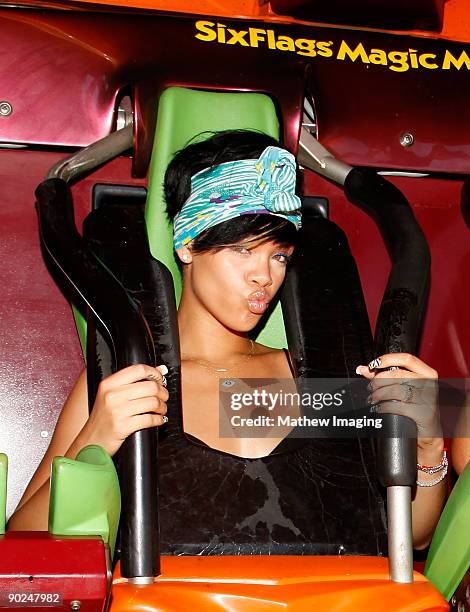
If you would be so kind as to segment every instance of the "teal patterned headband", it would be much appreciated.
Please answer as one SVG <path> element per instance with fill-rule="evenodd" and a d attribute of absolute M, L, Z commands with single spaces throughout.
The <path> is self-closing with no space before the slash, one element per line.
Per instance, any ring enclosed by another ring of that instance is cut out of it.
<path fill-rule="evenodd" d="M 174 218 L 174 249 L 181 248 L 206 229 L 233 218 L 247 214 L 272 214 L 290 221 L 299 229 L 301 224 L 301 201 L 295 194 L 296 168 L 295 159 L 291 153 L 278 147 L 268 146 L 258 159 L 251 159 L 228 162 L 200 171 L 191 178 L 191 193 L 181 210 Z"/>

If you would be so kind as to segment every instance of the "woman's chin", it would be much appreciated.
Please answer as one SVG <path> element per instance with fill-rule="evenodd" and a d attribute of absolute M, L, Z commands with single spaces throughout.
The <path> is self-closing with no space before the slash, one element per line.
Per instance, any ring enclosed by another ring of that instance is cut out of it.
<path fill-rule="evenodd" d="M 261 319 L 262 319 L 264 313 L 262 314 L 258 314 L 249 312 L 245 323 L 245 331 L 250 331 L 256 327 Z"/>
<path fill-rule="evenodd" d="M 243 318 L 242 320 L 227 322 L 225 324 L 226 327 L 236 332 L 245 332 L 247 333 L 253 330 L 259 322 L 261 318 L 261 315 L 254 315 L 250 314 L 249 316 Z"/>

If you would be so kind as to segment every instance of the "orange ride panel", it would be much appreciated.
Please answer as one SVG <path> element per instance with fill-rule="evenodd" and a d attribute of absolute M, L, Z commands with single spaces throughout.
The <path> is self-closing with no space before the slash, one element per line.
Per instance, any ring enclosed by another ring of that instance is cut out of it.
<path fill-rule="evenodd" d="M 214 612 L 218 611 L 243 612 L 277 612 L 281 609 L 293 612 L 317 610 L 339 612 L 371 610 L 392 611 L 448 611 L 448 604 L 436 589 L 421 574 L 415 573 L 413 584 L 396 584 L 388 580 L 388 559 L 376 557 L 335 557 L 267 556 L 237 557 L 233 556 L 181 557 L 162 556 L 161 561 L 161 574 L 153 584 L 143 586 L 131 584 L 121 577 L 117 566 L 113 582 L 111 612 L 122 612 L 132 610 L 137 612 L 174 611 Z"/>
<path fill-rule="evenodd" d="M 307 25 L 312 22 L 298 20 L 286 15 L 278 15 L 272 10 L 270 2 L 263 0 L 200 0 L 196 2 L 192 0 L 23 0 L 22 5 L 49 6 L 69 6 L 104 5 L 146 9 L 159 11 L 225 17 L 252 19 L 258 19 L 268 22 L 298 23 Z M 441 32 L 434 32 L 421 30 L 409 31 L 395 31 L 395 33 L 408 34 L 433 38 L 441 38 L 465 42 L 470 42 L 470 2 L 466 0 L 447 0 L 444 6 L 443 25 Z M 5 4 L 17 4 L 15 0 L 5 0 Z"/>

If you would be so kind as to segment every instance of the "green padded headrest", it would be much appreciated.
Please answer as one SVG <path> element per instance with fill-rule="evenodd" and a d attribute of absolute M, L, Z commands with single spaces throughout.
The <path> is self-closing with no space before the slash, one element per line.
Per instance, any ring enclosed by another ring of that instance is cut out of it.
<path fill-rule="evenodd" d="M 149 178 L 149 190 L 146 211 L 146 220 L 151 252 L 154 257 L 167 266 L 173 277 L 176 299 L 179 304 L 182 288 L 182 278 L 174 255 L 172 223 L 167 219 L 163 185 L 165 171 L 174 154 L 196 136 L 204 132 L 212 132 L 233 129 L 251 129 L 261 131 L 279 140 L 279 124 L 273 102 L 267 95 L 252 93 L 228 93 L 210 92 L 177 87 L 172 87 L 165 90 L 159 99 L 157 121 Z M 276 348 L 287 347 L 281 308 L 278 303 L 257 339 L 264 344 Z M 207 134 L 200 138 L 211 136 Z"/>

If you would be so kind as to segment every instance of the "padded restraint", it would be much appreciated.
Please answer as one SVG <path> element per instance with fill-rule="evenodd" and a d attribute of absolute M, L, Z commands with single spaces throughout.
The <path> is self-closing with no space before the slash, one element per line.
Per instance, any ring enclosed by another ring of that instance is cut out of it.
<path fill-rule="evenodd" d="M 291 268 L 288 273 L 281 298 L 291 359 L 299 377 L 304 378 L 356 377 L 355 370 L 358 364 L 368 362 L 373 356 L 373 339 L 357 267 L 344 233 L 336 224 L 320 215 L 304 215 L 303 223 Z"/>

